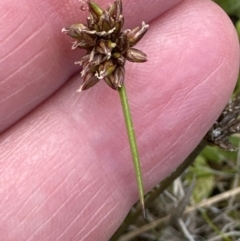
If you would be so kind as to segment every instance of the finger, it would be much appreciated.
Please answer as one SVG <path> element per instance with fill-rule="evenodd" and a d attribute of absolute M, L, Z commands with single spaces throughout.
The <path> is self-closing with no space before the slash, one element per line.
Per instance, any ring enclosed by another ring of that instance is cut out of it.
<path fill-rule="evenodd" d="M 79 10 L 80 4 L 73 1 L 43 1 L 39 4 L 20 1 L 10 2 L 5 0 L 1 2 L 0 13 L 2 17 L 0 22 L 2 31 L 0 36 L 1 42 L 0 62 L 2 71 L 0 73 L 0 87 L 1 91 L 0 100 L 0 133 L 27 113 L 48 97 L 55 91 L 71 76 L 79 69 L 73 64 L 83 52 L 79 51 L 71 52 L 71 40 L 61 33 L 61 29 L 70 24 L 77 22 L 85 22 L 86 15 Z M 124 13 L 128 22 L 127 27 L 141 24 L 141 21 L 149 22 L 165 11 L 177 4 L 180 0 L 161 1 L 157 0 L 147 1 L 142 0 L 140 1 L 124 1 Z M 101 1 L 101 4 L 107 6 L 109 1 Z"/>
<path fill-rule="evenodd" d="M 121 222 L 131 206 L 137 199 L 138 195 L 125 128 L 118 95 L 102 82 L 91 89 L 79 95 L 75 91 L 79 85 L 77 76 L 52 98 L 34 112 L 1 136 L 1 152 L 0 160 L 7 160 L 3 167 L 4 172 L 0 175 L 1 181 L 4 185 L 0 198 L 1 202 L 0 209 L 1 214 L 0 227 L 6 240 L 13 240 L 21 236 L 23 240 L 108 240 Z M 231 24 L 222 11 L 210 1 L 188 0 L 152 23 L 149 32 L 139 45 L 149 56 L 149 62 L 143 65 L 137 64 L 128 65 L 126 83 L 138 141 L 146 189 L 150 189 L 157 183 L 172 172 L 197 144 L 220 113 L 231 93 L 236 79 L 239 66 L 239 49 L 237 37 Z"/>

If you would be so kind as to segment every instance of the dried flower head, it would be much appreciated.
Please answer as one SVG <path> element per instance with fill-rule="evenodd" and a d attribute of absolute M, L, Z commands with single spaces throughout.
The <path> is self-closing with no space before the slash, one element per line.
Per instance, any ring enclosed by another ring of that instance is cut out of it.
<path fill-rule="evenodd" d="M 124 75 L 125 71 L 124 66 L 126 60 L 133 62 L 138 62 L 138 63 L 147 61 L 147 56 L 141 51 L 135 48 L 133 48 L 144 35 L 147 31 L 149 26 L 142 21 L 142 25 L 131 30 L 129 29 L 122 31 L 122 29 L 124 22 L 124 18 L 122 14 L 122 4 L 121 0 L 117 0 L 113 3 L 105 10 L 100 7 L 91 0 L 86 0 L 89 12 L 89 17 L 87 17 L 87 25 L 80 23 L 74 24 L 61 30 L 75 40 L 72 46 L 72 49 L 80 48 L 87 51 L 80 61 L 75 63 L 82 66 L 81 76 L 83 77 L 83 82 L 78 91 L 83 91 L 95 85 L 99 80 L 104 79 L 105 81 L 111 88 L 116 90 L 122 86 L 124 79 Z"/>
<path fill-rule="evenodd" d="M 212 144 L 213 144 L 227 151 L 235 151 L 238 149 L 237 148 L 233 146 L 229 140 L 229 137 L 233 134 L 240 133 L 240 93 L 238 93 L 235 97 L 231 99 L 217 120 L 209 131 L 205 137 L 206 140 Z"/>

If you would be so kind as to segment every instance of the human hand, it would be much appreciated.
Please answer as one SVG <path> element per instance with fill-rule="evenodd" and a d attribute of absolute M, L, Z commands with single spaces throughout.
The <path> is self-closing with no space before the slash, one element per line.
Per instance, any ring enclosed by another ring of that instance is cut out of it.
<path fill-rule="evenodd" d="M 6 130 L 0 137 L 0 158 L 1 164 L 0 187 L 0 232 L 3 240 L 108 240 L 121 223 L 138 196 L 134 172 L 118 93 L 112 90 L 103 82 L 80 94 L 76 92 L 81 82 L 78 68 L 73 64 L 83 52 L 70 50 L 69 38 L 60 33 L 62 28 L 76 21 L 85 22 L 76 2 L 70 3 L 66 1 L 42 1 L 37 5 L 28 1 L 15 2 L 4 0 L 0 3 L 1 19 L 1 31 L 0 131 Z M 193 0 L 149 1 L 139 0 L 137 1 L 123 1 L 126 28 L 140 25 L 142 20 L 150 24 L 150 28 L 137 47 L 148 55 L 148 62 L 141 64 L 127 64 L 125 81 L 137 136 L 145 188 L 149 190 L 171 173 L 189 154 L 205 134 L 224 107 L 234 87 L 239 67 L 239 48 L 236 34 L 229 20 L 220 8 L 209 0 Z M 108 1 L 98 1 L 99 5 L 106 6 Z"/>

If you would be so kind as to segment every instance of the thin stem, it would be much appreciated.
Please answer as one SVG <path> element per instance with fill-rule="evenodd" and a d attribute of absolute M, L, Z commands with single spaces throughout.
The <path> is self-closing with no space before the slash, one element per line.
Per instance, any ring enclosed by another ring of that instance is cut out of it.
<path fill-rule="evenodd" d="M 127 130 L 130 147 L 134 166 L 134 168 L 136 176 L 138 189 L 140 201 L 143 213 L 144 218 L 146 217 L 144 199 L 144 190 L 143 185 L 142 174 L 139 157 L 138 151 L 135 134 L 132 121 L 130 109 L 128 102 L 126 90 L 124 85 L 118 90 L 120 97 L 121 100 L 124 117 Z"/>

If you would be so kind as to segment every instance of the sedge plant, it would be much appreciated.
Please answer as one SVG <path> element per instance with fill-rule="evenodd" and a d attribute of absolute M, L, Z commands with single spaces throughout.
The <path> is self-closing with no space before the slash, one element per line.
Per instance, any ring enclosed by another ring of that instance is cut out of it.
<path fill-rule="evenodd" d="M 94 2 L 90 0 L 84 0 L 87 7 L 86 9 L 84 5 L 80 8 L 83 10 L 88 10 L 89 14 L 86 20 L 87 24 L 79 23 L 73 24 L 61 30 L 75 40 L 71 49 L 85 49 L 86 51 L 85 55 L 78 61 L 74 64 L 78 64 L 82 67 L 81 74 L 83 81 L 80 87 L 77 91 L 81 92 L 90 88 L 97 84 L 99 81 L 104 80 L 111 89 L 118 91 L 121 101 L 132 156 L 136 177 L 140 200 L 141 206 L 145 218 L 144 192 L 141 168 L 136 140 L 126 91 L 124 84 L 125 70 L 125 64 L 126 60 L 138 63 L 147 62 L 147 55 L 134 47 L 146 33 L 149 27 L 149 25 L 144 22 L 139 26 L 133 29 L 129 29 L 123 30 L 124 20 L 122 13 L 122 0 L 116 0 L 105 9 L 103 9 Z"/>

